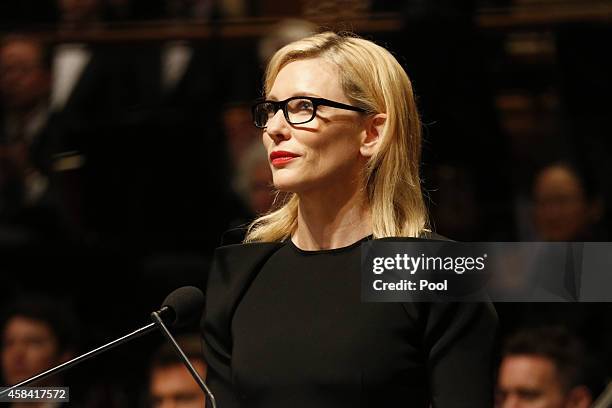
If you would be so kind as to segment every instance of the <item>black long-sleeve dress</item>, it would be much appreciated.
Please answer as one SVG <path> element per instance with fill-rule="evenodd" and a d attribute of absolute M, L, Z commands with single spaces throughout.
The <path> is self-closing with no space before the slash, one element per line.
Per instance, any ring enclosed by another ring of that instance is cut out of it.
<path fill-rule="evenodd" d="M 483 303 L 362 303 L 360 299 L 360 241 L 345 248 L 317 251 L 302 251 L 289 241 L 285 243 L 260 243 L 224 246 L 217 249 L 207 288 L 206 312 L 202 324 L 205 356 L 209 365 L 208 381 L 220 408 L 247 407 L 387 407 L 488 408 L 492 406 L 493 377 L 491 363 L 497 320 L 492 304 Z"/>

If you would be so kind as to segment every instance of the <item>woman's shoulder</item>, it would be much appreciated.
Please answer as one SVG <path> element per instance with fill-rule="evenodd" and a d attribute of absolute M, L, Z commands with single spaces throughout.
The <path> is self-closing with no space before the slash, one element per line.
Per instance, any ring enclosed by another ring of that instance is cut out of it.
<path fill-rule="evenodd" d="M 222 234 L 220 246 L 225 246 L 237 244 L 241 244 L 244 240 L 248 231 L 248 227 L 245 225 L 241 225 L 227 230 Z"/>
<path fill-rule="evenodd" d="M 454 241 L 444 236 L 428 230 L 426 230 L 421 233 L 420 239 L 436 241 Z"/>
<path fill-rule="evenodd" d="M 264 264 L 269 257 L 285 245 L 285 242 L 260 242 L 242 243 L 247 231 L 246 227 L 242 226 L 228 230 L 222 235 L 221 245 L 214 250 L 213 263 L 209 278 L 210 279 L 220 275 L 224 280 L 229 276 L 233 276 L 250 275 L 257 272 L 260 267 Z"/>
<path fill-rule="evenodd" d="M 244 242 L 248 232 L 248 225 L 241 225 L 227 230 L 222 234 L 219 246 L 215 250 L 215 254 L 224 253 L 235 254 L 243 252 L 247 253 L 254 252 L 265 252 L 274 251 L 285 245 L 286 242 L 277 241 L 271 242 L 270 241 L 266 242 L 261 241 L 245 243 Z"/>

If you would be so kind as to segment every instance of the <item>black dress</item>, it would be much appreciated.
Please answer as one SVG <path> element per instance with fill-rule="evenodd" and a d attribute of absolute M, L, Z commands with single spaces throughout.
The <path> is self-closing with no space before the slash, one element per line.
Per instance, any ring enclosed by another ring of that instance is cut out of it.
<path fill-rule="evenodd" d="M 497 321 L 492 305 L 484 303 L 362 303 L 360 299 L 360 241 L 347 247 L 320 251 L 302 251 L 292 243 L 260 243 L 224 246 L 217 249 L 208 282 L 205 318 L 202 324 L 205 356 L 209 364 L 208 381 L 220 408 L 247 407 L 389 407 L 488 408 L 492 406 L 493 377 L 491 364 Z"/>

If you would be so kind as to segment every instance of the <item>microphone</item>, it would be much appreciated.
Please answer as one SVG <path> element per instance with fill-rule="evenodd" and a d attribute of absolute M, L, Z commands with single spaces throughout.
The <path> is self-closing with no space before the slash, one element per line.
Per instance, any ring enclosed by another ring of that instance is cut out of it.
<path fill-rule="evenodd" d="M 157 313 L 168 326 L 176 328 L 184 327 L 199 322 L 204 305 L 204 296 L 201 290 L 193 286 L 185 286 L 177 289 L 170 293 L 164 300 L 161 309 L 152 313 Z"/>
<path fill-rule="evenodd" d="M 7 394 L 13 390 L 62 372 L 81 362 L 89 359 L 103 352 L 114 348 L 128 341 L 153 331 L 156 327 L 161 329 L 163 334 L 167 337 L 186 359 L 184 354 L 168 330 L 166 324 L 172 327 L 183 327 L 195 322 L 201 317 L 204 304 L 204 296 L 200 289 L 192 286 L 185 286 L 175 290 L 168 295 L 162 304 L 161 309 L 150 314 L 155 321 L 130 333 L 101 346 L 81 355 L 0 391 L 0 396 Z M 216 408 L 214 396 L 206 386 L 193 367 L 188 362 L 191 374 L 197 376 L 196 380 L 201 387 L 211 400 L 213 408 Z"/>

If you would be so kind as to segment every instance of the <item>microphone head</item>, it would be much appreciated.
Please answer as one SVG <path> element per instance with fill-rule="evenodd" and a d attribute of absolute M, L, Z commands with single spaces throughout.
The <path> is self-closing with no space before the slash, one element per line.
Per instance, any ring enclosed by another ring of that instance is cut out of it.
<path fill-rule="evenodd" d="M 164 311 L 164 321 L 169 325 L 175 327 L 183 327 L 197 322 L 201 317 L 204 306 L 204 296 L 202 292 L 199 288 L 192 286 L 185 286 L 177 289 L 170 293 L 162 303 L 162 311 Z"/>

